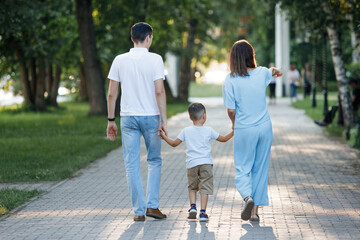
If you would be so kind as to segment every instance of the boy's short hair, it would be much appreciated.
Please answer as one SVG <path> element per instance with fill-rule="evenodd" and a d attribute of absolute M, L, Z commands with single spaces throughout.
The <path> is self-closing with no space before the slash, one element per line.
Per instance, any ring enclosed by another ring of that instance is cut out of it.
<path fill-rule="evenodd" d="M 206 114 L 206 110 L 203 104 L 199 103 L 191 103 L 188 108 L 188 110 L 191 120 L 195 121 L 200 120 L 203 116 L 205 112 Z"/>
<path fill-rule="evenodd" d="M 144 42 L 144 41 L 149 34 L 151 36 L 153 31 L 152 27 L 147 23 L 143 22 L 141 22 L 134 24 L 131 28 L 131 36 L 132 40 L 136 43 L 140 43 Z"/>

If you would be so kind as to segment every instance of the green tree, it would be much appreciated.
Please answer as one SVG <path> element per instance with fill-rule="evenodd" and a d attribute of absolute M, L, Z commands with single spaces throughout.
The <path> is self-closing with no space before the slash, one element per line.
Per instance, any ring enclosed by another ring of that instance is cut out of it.
<path fill-rule="evenodd" d="M 78 25 L 78 29 L 83 58 L 84 58 L 84 69 L 86 80 L 87 92 L 89 99 L 90 106 L 89 115 L 105 115 L 107 111 L 106 108 L 106 101 L 104 85 L 105 82 L 97 52 L 95 33 L 92 14 L 93 14 L 92 5 L 91 0 L 75 0 L 76 6 L 76 14 Z"/>
<path fill-rule="evenodd" d="M 342 47 L 340 39 L 342 28 L 346 17 L 346 13 L 343 8 L 345 3 L 351 2 L 345 0 L 339 1 L 332 0 L 330 1 L 317 0 L 313 1 L 285 0 L 278 1 L 274 1 L 281 3 L 281 7 L 289 12 L 288 16 L 293 20 L 301 22 L 312 31 L 313 35 L 320 34 L 325 30 L 329 36 L 329 40 L 333 63 L 341 101 L 345 125 L 349 128 L 353 122 L 353 114 L 349 90 L 347 83 L 345 72 L 345 67 Z M 356 13 L 360 13 L 357 10 Z"/>
<path fill-rule="evenodd" d="M 1 76 L 10 75 L 16 82 L 19 75 L 22 83 L 22 91 L 24 98 L 25 105 L 32 107 L 38 110 L 46 110 L 46 103 L 44 95 L 46 89 L 49 101 L 52 105 L 56 105 L 57 90 L 61 72 L 63 51 L 65 47 L 75 37 L 67 31 L 72 31 L 68 21 L 71 21 L 72 5 L 70 2 L 63 2 L 59 0 L 49 1 L 36 0 L 31 2 L 22 0 L 5 0 L 0 2 L 0 33 L 1 39 L 0 43 L 1 57 Z M 20 74 L 13 74 L 18 71 Z M 51 70 L 55 67 L 55 71 Z"/>

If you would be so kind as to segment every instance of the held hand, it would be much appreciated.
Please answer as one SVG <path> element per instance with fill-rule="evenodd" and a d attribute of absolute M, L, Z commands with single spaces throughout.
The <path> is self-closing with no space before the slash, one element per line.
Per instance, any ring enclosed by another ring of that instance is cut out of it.
<path fill-rule="evenodd" d="M 116 125 L 115 122 L 108 122 L 107 131 L 107 138 L 111 140 L 111 141 L 115 141 L 116 137 L 118 134 L 118 130 Z"/>
<path fill-rule="evenodd" d="M 164 131 L 163 130 L 159 130 L 160 132 L 160 136 L 163 140 L 166 135 Z"/>
<path fill-rule="evenodd" d="M 167 129 L 167 125 L 165 121 L 163 124 L 162 122 L 158 129 L 158 135 L 161 136 L 161 131 L 163 131 L 165 136 L 169 135 L 168 134 Z"/>

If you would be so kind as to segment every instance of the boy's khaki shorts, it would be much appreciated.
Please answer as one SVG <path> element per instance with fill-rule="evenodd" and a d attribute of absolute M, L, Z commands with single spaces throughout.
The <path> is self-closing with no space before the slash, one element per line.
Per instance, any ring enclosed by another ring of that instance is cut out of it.
<path fill-rule="evenodd" d="M 189 192 L 195 192 L 200 191 L 201 194 L 205 194 L 212 195 L 213 193 L 213 165 L 211 164 L 202 164 L 204 165 L 199 165 L 192 168 L 187 169 L 188 184 L 188 188 Z"/>

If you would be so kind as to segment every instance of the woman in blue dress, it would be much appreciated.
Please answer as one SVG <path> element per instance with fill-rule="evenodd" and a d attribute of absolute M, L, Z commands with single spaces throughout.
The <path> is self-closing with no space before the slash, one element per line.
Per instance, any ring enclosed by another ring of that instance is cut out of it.
<path fill-rule="evenodd" d="M 268 114 L 265 91 L 274 76 L 281 76 L 280 70 L 275 68 L 258 67 L 256 63 L 254 50 L 250 43 L 245 40 L 241 40 L 234 43 L 230 53 L 230 74 L 227 75 L 223 86 L 223 94 L 224 104 L 227 109 L 228 115 L 232 122 L 234 130 L 234 161 L 236 174 L 235 179 L 235 186 L 246 203 L 241 214 L 242 220 L 248 220 L 259 221 L 258 210 L 258 206 L 262 205 L 269 206 L 268 193 L 268 174 L 271 148 L 273 137 L 271 120 Z"/>

